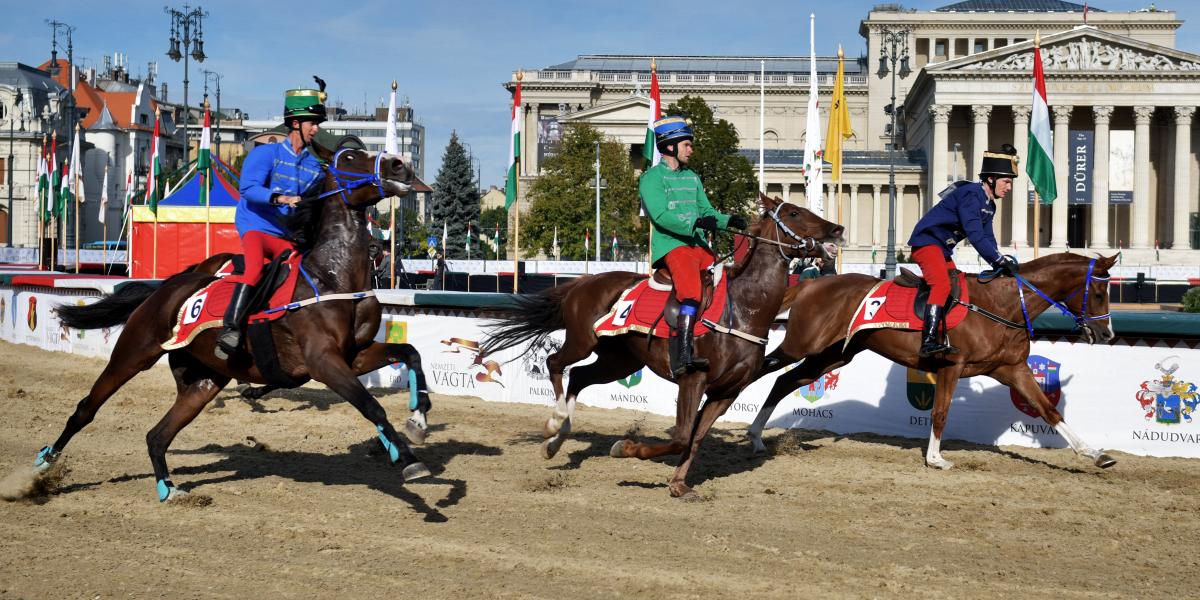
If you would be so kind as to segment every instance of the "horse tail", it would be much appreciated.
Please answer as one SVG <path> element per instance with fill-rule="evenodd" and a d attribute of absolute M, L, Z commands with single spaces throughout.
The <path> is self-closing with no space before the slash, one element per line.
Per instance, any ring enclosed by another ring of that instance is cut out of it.
<path fill-rule="evenodd" d="M 55 310 L 62 324 L 71 328 L 84 330 L 111 327 L 125 323 L 133 312 L 148 298 L 162 286 L 181 276 L 190 274 L 197 265 L 193 265 L 161 282 L 133 282 L 120 287 L 115 293 L 104 296 L 100 301 L 83 306 L 58 305 Z"/>
<path fill-rule="evenodd" d="M 572 282 L 565 285 L 556 287 L 537 294 L 513 296 L 513 307 L 503 312 L 496 320 L 481 349 L 481 356 L 511 348 L 526 342 L 540 342 L 552 332 L 565 328 L 566 324 L 563 314 L 564 299 L 576 282 Z"/>

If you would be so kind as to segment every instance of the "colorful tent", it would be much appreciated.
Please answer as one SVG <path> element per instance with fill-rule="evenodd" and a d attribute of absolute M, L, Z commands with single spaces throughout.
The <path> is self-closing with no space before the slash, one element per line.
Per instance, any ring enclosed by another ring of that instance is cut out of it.
<path fill-rule="evenodd" d="M 212 183 L 209 191 L 210 205 L 206 206 L 202 203 L 201 188 L 203 177 L 193 171 L 158 204 L 157 216 L 145 204 L 133 207 L 132 238 L 131 242 L 132 266 L 131 276 L 137 278 L 165 278 L 203 260 L 209 256 L 223 252 L 240 252 L 240 244 L 234 223 L 234 212 L 240 197 L 238 190 L 238 176 L 226 163 L 214 159 Z"/>

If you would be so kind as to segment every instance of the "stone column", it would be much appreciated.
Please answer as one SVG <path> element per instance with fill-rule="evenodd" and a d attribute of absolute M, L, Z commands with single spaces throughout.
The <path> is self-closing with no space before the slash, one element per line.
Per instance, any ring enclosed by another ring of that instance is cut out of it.
<path fill-rule="evenodd" d="M 1074 106 L 1053 106 L 1054 127 L 1053 138 L 1053 155 L 1056 184 L 1058 195 L 1052 206 L 1052 235 L 1049 244 L 1049 248 L 1064 249 L 1068 247 L 1068 193 L 1069 178 L 1068 174 L 1069 120 Z"/>
<path fill-rule="evenodd" d="M 1151 106 L 1135 106 L 1135 159 L 1134 188 L 1131 225 L 1131 249 L 1149 249 L 1152 238 L 1151 225 L 1149 218 L 1151 198 L 1150 197 L 1150 174 L 1149 170 L 1150 156 L 1150 123 L 1155 107 Z"/>
<path fill-rule="evenodd" d="M 957 58 L 956 53 L 956 42 L 955 38 L 949 37 L 947 39 L 947 60 L 953 60 Z"/>
<path fill-rule="evenodd" d="M 902 184 L 896 183 L 895 210 L 895 215 L 896 246 L 898 249 L 904 246 L 908 239 L 910 233 L 907 229 L 904 223 L 904 193 L 906 186 Z M 886 229 L 885 231 L 885 244 L 886 242 Z"/>
<path fill-rule="evenodd" d="M 872 184 L 873 198 L 872 223 L 872 232 L 871 243 L 873 247 L 879 246 L 884 240 L 885 234 L 882 229 L 882 214 L 881 191 L 883 186 L 879 184 Z"/>
<path fill-rule="evenodd" d="M 971 159 L 966 165 L 966 180 L 973 180 L 971 176 L 982 163 L 982 158 L 988 147 L 988 124 L 993 107 L 989 105 L 972 105 L 973 132 L 972 136 L 973 148 Z"/>
<path fill-rule="evenodd" d="M 849 225 L 847 238 L 847 242 L 853 246 L 862 246 L 858 233 L 859 216 L 858 195 L 858 184 L 850 184 L 850 190 Z"/>
<path fill-rule="evenodd" d="M 952 107 L 948 105 L 930 105 L 929 110 L 933 120 L 933 136 L 931 154 L 930 158 L 932 163 L 930 189 L 941 190 L 946 186 L 947 164 L 948 123 Z"/>
<path fill-rule="evenodd" d="M 824 216 L 827 220 L 841 224 L 841 220 L 843 216 L 839 214 L 840 199 L 838 193 L 840 188 L 840 184 L 826 183 L 825 201 L 826 213 Z"/>
<path fill-rule="evenodd" d="M 1191 191 L 1190 173 L 1191 169 L 1191 126 L 1196 107 L 1192 106 L 1175 106 L 1176 133 L 1175 138 L 1173 237 L 1173 249 L 1189 249 L 1189 219 Z"/>
<path fill-rule="evenodd" d="M 791 202 L 791 196 L 790 198 L 791 191 L 791 187 L 792 187 L 790 183 L 782 183 L 783 195 L 783 201 L 787 202 Z"/>
<path fill-rule="evenodd" d="M 1105 249 L 1110 247 L 1109 230 L 1109 186 L 1110 120 L 1113 110 L 1113 106 L 1093 106 L 1095 125 L 1094 139 L 1093 190 L 1090 239 L 1092 248 Z"/>
<path fill-rule="evenodd" d="M 1029 180 L 1026 173 L 1018 172 L 1019 177 L 1014 179 L 1010 209 L 1011 213 L 1011 245 L 1021 248 L 1029 246 L 1027 237 L 1028 221 L 1028 204 Z M 1028 147 L 1028 132 L 1031 107 L 1023 105 L 1016 105 L 1012 106 L 1014 116 L 1014 143 L 1022 164 L 1026 164 L 1029 156 Z"/>

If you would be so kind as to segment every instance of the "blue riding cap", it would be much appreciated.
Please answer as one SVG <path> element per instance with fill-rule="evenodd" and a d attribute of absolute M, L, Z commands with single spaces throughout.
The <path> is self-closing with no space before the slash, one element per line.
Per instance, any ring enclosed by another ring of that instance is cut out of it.
<path fill-rule="evenodd" d="M 665 145 L 682 141 L 694 139 L 693 132 L 687 122 L 681 116 L 667 116 L 661 118 L 654 123 L 655 142 L 661 152 Z"/>

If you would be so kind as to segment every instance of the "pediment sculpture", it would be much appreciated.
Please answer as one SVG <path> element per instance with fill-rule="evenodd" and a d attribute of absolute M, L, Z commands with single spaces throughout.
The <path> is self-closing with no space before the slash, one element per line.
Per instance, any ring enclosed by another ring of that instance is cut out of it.
<path fill-rule="evenodd" d="M 1192 71 L 1200 70 L 1200 63 L 1184 61 L 1158 54 L 1146 54 L 1130 48 L 1115 46 L 1098 41 L 1081 38 L 1068 43 L 1042 48 L 1043 69 L 1078 70 Z M 1029 51 L 972 65 L 976 68 L 995 70 L 1031 70 L 1033 65 L 1033 52 Z"/>

